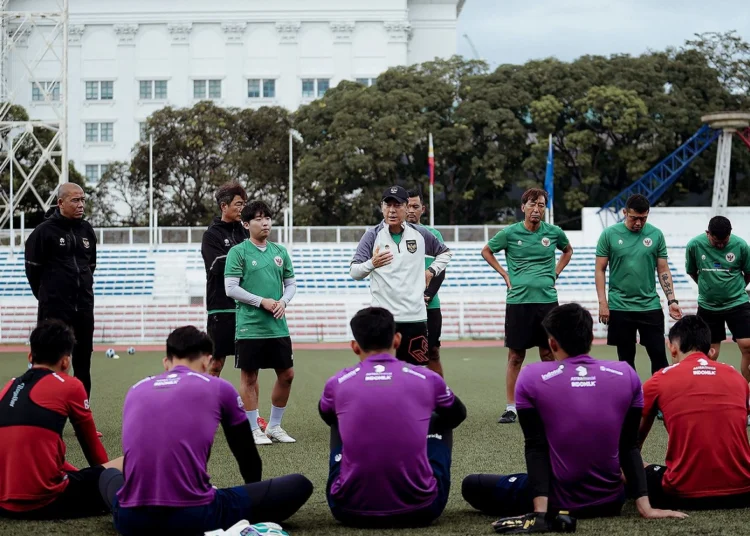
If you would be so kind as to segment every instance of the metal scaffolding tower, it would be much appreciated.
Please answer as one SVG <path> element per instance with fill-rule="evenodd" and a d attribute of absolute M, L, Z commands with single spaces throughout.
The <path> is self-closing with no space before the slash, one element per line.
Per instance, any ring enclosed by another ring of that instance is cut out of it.
<path fill-rule="evenodd" d="M 2 0 L 0 7 L 0 43 L 2 51 L 0 57 L 0 229 L 12 224 L 11 215 L 27 193 L 31 192 L 44 209 L 48 209 L 56 194 L 56 188 L 45 200 L 35 186 L 35 181 L 43 170 L 58 176 L 58 186 L 68 181 L 67 131 L 68 117 L 68 20 L 69 0 L 45 0 L 44 7 L 49 11 L 12 11 L 13 0 Z M 32 101 L 47 104 L 41 111 L 44 119 L 20 118 L 15 107 L 24 100 L 20 96 L 32 95 Z M 13 176 L 22 183 L 17 187 L 10 182 Z M 17 156 L 16 149 L 23 150 L 23 159 Z"/>

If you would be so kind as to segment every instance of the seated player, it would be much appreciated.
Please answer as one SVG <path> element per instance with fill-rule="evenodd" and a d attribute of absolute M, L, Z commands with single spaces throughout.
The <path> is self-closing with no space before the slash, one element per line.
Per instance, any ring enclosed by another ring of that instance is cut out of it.
<path fill-rule="evenodd" d="M 109 510 L 99 494 L 99 480 L 106 467 L 122 468 L 122 457 L 107 463 L 108 456 L 96 434 L 96 429 L 84 386 L 80 380 L 67 374 L 70 369 L 75 338 L 72 330 L 59 320 L 47 320 L 39 324 L 31 333 L 29 361 L 31 366 L 23 375 L 8 382 L 0 392 L 0 516 L 23 519 L 49 519 L 76 518 L 106 514 Z M 90 467 L 77 470 L 65 460 L 66 446 L 61 435 L 69 418 Z"/>
<path fill-rule="evenodd" d="M 702 318 L 689 314 L 670 328 L 668 346 L 675 364 L 661 370 L 645 382 L 643 416 L 640 433 L 641 443 L 645 441 L 657 411 L 662 410 L 669 438 L 666 456 L 666 465 L 648 465 L 646 469 L 650 502 L 655 506 L 695 510 L 750 507 L 750 445 L 746 431 L 750 389 L 740 373 L 731 366 L 711 360 L 711 328 Z"/>
<path fill-rule="evenodd" d="M 228 381 L 207 374 L 212 352 L 212 343 L 207 334 L 191 325 L 174 330 L 167 339 L 167 355 L 163 361 L 166 373 L 139 381 L 129 391 L 124 402 L 122 443 L 124 452 L 124 473 L 108 470 L 103 477 L 102 492 L 112 508 L 115 527 L 122 535 L 196 533 L 228 528 L 243 520 L 279 522 L 293 515 L 312 495 L 313 484 L 302 475 L 292 475 L 261 481 L 262 465 L 239 394 Z M 207 463 L 219 422 L 223 428 L 230 449 L 237 461 L 245 485 L 224 489 L 213 488 L 207 470 Z"/>
<path fill-rule="evenodd" d="M 686 517 L 682 513 L 653 509 L 649 503 L 644 469 L 637 441 L 637 435 L 643 403 L 640 380 L 634 370 L 625 362 L 600 361 L 588 356 L 593 338 L 593 321 L 589 312 L 578 304 L 572 303 L 554 308 L 542 321 L 555 362 L 532 363 L 521 370 L 515 392 L 519 419 L 525 438 L 525 452 L 528 474 L 494 475 L 470 475 L 463 481 L 462 493 L 465 500 L 485 514 L 501 516 L 522 516 L 521 521 L 552 527 L 558 513 L 567 512 L 577 518 L 618 516 L 627 497 L 621 473 L 630 482 L 639 513 L 645 518 Z M 495 527 L 512 525 L 513 520 L 499 520 Z"/>
<path fill-rule="evenodd" d="M 448 501 L 453 431 L 466 418 L 466 410 L 462 402 L 453 394 L 439 375 L 427 369 L 399 361 L 395 356 L 401 340 L 392 314 L 384 308 L 372 307 L 359 311 L 350 322 L 354 338 L 352 348 L 362 362 L 357 366 L 344 369 L 327 381 L 319 405 L 319 411 L 324 421 L 331 426 L 330 472 L 327 489 L 328 502 L 334 517 L 346 525 L 366 527 L 406 527 L 427 526 L 441 515 Z"/>

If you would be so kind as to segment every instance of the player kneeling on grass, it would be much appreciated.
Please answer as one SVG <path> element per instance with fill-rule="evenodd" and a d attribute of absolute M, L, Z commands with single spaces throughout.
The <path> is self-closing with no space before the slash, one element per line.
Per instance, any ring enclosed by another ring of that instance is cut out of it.
<path fill-rule="evenodd" d="M 311 497 L 313 486 L 309 479 L 297 474 L 261 481 L 262 464 L 238 393 L 228 381 L 208 374 L 213 344 L 207 334 L 191 325 L 174 330 L 167 339 L 167 355 L 163 360 L 166 373 L 140 381 L 129 390 L 124 403 L 122 440 L 124 455 L 124 474 L 113 469 L 103 474 L 103 493 L 112 510 L 115 528 L 124 536 L 147 534 L 191 534 L 229 528 L 241 520 L 281 522 L 292 515 Z M 237 461 L 245 485 L 222 489 L 213 488 L 207 470 L 207 463 L 218 424 L 222 426 L 230 449 Z"/>
<path fill-rule="evenodd" d="M 558 517 L 559 512 L 568 512 L 575 518 L 618 516 L 627 497 L 621 470 L 630 484 L 640 514 L 646 518 L 687 517 L 682 513 L 653 509 L 649 502 L 644 469 L 637 438 L 643 403 L 640 380 L 633 368 L 624 362 L 599 361 L 588 355 L 593 341 L 593 321 L 589 311 L 574 303 L 556 307 L 542 320 L 555 361 L 534 363 L 521 370 L 515 390 L 519 421 L 525 437 L 525 452 L 528 474 L 496 475 L 469 475 L 463 482 L 462 493 L 465 500 L 485 514 L 503 516 L 523 516 L 521 525 L 528 523 L 531 532 L 553 531 L 570 524 L 568 516 Z M 513 529 L 520 519 L 502 519 L 494 524 L 498 532 Z"/>
<path fill-rule="evenodd" d="M 23 375 L 8 382 L 0 392 L 0 516 L 24 519 L 49 519 L 76 518 L 101 515 L 109 511 L 100 495 L 99 488 L 100 475 L 109 467 L 122 468 L 122 457 L 107 463 L 107 454 L 96 434 L 95 425 L 84 386 L 80 380 L 68 375 L 75 339 L 72 330 L 59 320 L 47 320 L 39 324 L 31 333 L 29 360 L 32 366 Z M 66 446 L 62 437 L 67 419 L 70 419 L 84 454 L 91 467 L 77 470 L 64 460 Z"/>
<path fill-rule="evenodd" d="M 452 451 L 452 431 L 466 418 L 466 408 L 447 386 L 442 378 L 431 370 L 399 361 L 395 356 L 401 340 L 393 315 L 385 308 L 373 307 L 360 310 L 350 322 L 354 338 L 352 348 L 362 361 L 359 365 L 342 370 L 326 383 L 319 405 L 319 411 L 324 421 L 331 426 L 330 470 L 327 490 L 328 502 L 334 517 L 346 525 L 377 528 L 427 526 L 441 515 L 448 500 Z M 394 414 L 399 416 L 395 426 L 393 421 Z"/>
<path fill-rule="evenodd" d="M 644 383 L 644 408 L 640 434 L 641 442 L 645 441 L 658 410 L 662 411 L 669 438 L 666 456 L 666 465 L 651 465 L 646 468 L 650 501 L 654 506 L 695 510 L 750 507 L 750 449 L 746 429 L 750 389 L 742 375 L 729 365 L 712 361 L 711 328 L 702 318 L 689 314 L 670 328 L 668 346 L 675 364 L 661 370 Z"/>

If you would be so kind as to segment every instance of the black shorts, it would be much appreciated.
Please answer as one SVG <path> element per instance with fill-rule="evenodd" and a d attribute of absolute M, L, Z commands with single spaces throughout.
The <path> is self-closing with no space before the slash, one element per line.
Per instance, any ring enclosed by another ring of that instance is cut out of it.
<path fill-rule="evenodd" d="M 427 319 L 428 341 L 428 347 L 430 350 L 434 348 L 438 348 L 442 345 L 440 341 L 442 330 L 442 313 L 440 308 L 436 308 L 434 309 L 427 309 Z"/>
<path fill-rule="evenodd" d="M 697 316 L 701 317 L 709 326 L 711 330 L 711 344 L 723 342 L 726 338 L 726 328 L 727 326 L 735 341 L 742 339 L 750 338 L 750 303 L 746 303 L 723 311 L 713 311 L 705 309 L 699 306 L 697 312 Z"/>
<path fill-rule="evenodd" d="M 645 467 L 649 498 L 652 507 L 661 509 L 710 510 L 744 508 L 750 507 L 750 493 L 709 497 L 691 498 L 684 498 L 666 493 L 663 488 L 663 477 L 666 470 L 666 466 L 653 464 Z"/>
<path fill-rule="evenodd" d="M 285 370 L 293 367 L 293 352 L 291 338 L 287 337 L 260 339 L 241 339 L 236 341 L 235 368 L 247 371 L 252 371 L 262 369 L 268 369 Z"/>
<path fill-rule="evenodd" d="M 105 469 L 101 466 L 95 466 L 75 471 L 67 472 L 69 483 L 63 492 L 51 503 L 41 508 L 24 512 L 11 512 L 0 508 L 0 517 L 31 520 L 70 519 L 97 516 L 110 512 L 99 490 L 99 478 Z"/>
<path fill-rule="evenodd" d="M 660 309 L 648 311 L 610 311 L 608 326 L 607 341 L 608 346 L 618 346 L 636 343 L 636 331 L 640 336 L 640 344 L 645 347 L 659 344 L 664 345 L 665 337 L 665 323 L 664 312 Z"/>
<path fill-rule="evenodd" d="M 213 355 L 213 359 L 224 359 L 230 355 L 235 355 L 235 343 L 236 313 L 215 313 L 208 315 L 207 323 L 207 332 L 213 343 L 214 348 Z"/>
<path fill-rule="evenodd" d="M 505 347 L 516 350 L 524 350 L 535 347 L 549 349 L 547 335 L 542 325 L 542 321 L 551 310 L 558 306 L 557 302 L 552 303 L 539 303 L 507 304 L 505 319 Z"/>
<path fill-rule="evenodd" d="M 402 334 L 401 342 L 396 352 L 397 359 L 415 365 L 422 366 L 426 366 L 429 360 L 428 355 L 428 331 L 427 322 L 416 322 L 402 323 L 396 322 L 396 331 Z"/>

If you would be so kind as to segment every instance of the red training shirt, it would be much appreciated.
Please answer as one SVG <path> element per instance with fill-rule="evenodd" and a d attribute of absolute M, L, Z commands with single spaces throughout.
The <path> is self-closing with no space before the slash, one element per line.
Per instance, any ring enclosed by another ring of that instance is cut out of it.
<path fill-rule="evenodd" d="M 45 368 L 31 368 L 24 375 L 8 382 L 0 392 L 0 508 L 10 511 L 23 512 L 37 509 L 47 505 L 66 489 L 69 482 L 66 471 L 73 467 L 65 461 L 66 445 L 61 437 L 66 421 L 70 419 L 87 460 L 92 465 L 100 465 L 108 461 L 107 453 L 96 435 L 95 425 L 83 384 L 77 378 Z"/>
<path fill-rule="evenodd" d="M 660 370 L 644 383 L 644 416 L 656 413 L 659 409 L 663 412 L 665 425 L 669 436 L 666 458 L 666 469 L 662 481 L 665 492 L 684 498 L 716 497 L 750 492 L 750 445 L 747 434 L 747 422 L 750 388 L 740 373 L 729 365 L 710 360 L 703 353 L 693 353 L 679 363 Z"/>

